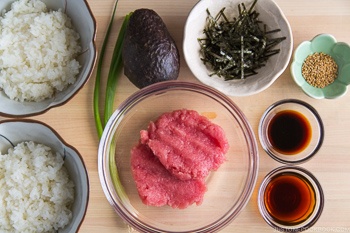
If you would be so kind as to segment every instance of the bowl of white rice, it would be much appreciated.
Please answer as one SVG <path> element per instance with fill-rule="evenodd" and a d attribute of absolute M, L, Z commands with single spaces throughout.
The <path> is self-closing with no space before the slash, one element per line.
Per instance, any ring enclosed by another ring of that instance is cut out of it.
<path fill-rule="evenodd" d="M 78 231 L 85 217 L 89 198 L 89 181 L 87 171 L 82 157 L 76 149 L 68 144 L 49 126 L 41 122 L 32 120 L 8 120 L 0 122 L 0 206 L 0 232 L 50 232 L 69 233 Z"/>
<path fill-rule="evenodd" d="M 90 77 L 96 62 L 96 21 L 86 0 L 76 0 L 72 1 L 62 0 L 0 0 L 0 115 L 11 117 L 26 117 L 41 114 L 54 107 L 60 106 L 66 103 L 81 90 Z"/>

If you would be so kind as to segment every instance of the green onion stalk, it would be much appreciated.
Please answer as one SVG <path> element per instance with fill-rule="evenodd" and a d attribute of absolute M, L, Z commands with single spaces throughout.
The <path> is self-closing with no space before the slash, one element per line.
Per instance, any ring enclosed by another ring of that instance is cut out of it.
<path fill-rule="evenodd" d="M 123 67 L 122 54 L 122 49 L 124 37 L 129 20 L 130 17 L 132 13 L 127 14 L 125 17 L 117 39 L 112 58 L 112 61 L 108 76 L 105 97 L 105 103 L 104 120 L 105 124 L 107 123 L 109 119 L 113 112 L 113 106 L 115 94 L 117 83 L 117 77 L 119 77 Z"/>
<path fill-rule="evenodd" d="M 125 17 L 118 36 L 114 49 L 113 53 L 109 72 L 106 87 L 105 97 L 104 114 L 104 120 L 102 123 L 101 116 L 99 110 L 99 100 L 101 85 L 101 79 L 102 65 L 105 52 L 108 42 L 111 31 L 116 10 L 118 1 L 116 1 L 113 11 L 111 19 L 108 26 L 105 38 L 102 45 L 99 61 L 97 65 L 96 78 L 95 83 L 93 104 L 94 112 L 95 123 L 99 139 L 101 138 L 104 128 L 109 119 L 113 112 L 113 107 L 118 78 L 120 75 L 123 68 L 122 55 L 122 47 L 125 34 L 129 19 L 132 13 L 127 14 Z M 109 152 L 109 167 L 112 179 L 115 189 L 120 197 L 125 200 L 126 198 L 125 192 L 120 180 L 115 161 L 115 141 L 113 137 L 111 144 Z"/>

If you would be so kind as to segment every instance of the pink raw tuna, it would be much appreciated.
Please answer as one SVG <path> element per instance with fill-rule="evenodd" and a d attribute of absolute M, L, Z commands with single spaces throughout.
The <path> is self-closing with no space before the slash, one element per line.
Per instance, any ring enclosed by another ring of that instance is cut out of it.
<path fill-rule="evenodd" d="M 156 121 L 149 123 L 148 130 L 141 130 L 141 143 L 148 145 L 164 166 L 174 175 L 181 180 L 198 179 L 203 179 L 213 170 L 217 170 L 221 164 L 225 161 L 225 154 L 228 150 L 229 146 L 224 132 L 222 128 L 208 120 L 206 117 L 199 115 L 196 111 L 183 109 L 161 115 Z"/>
<path fill-rule="evenodd" d="M 206 191 L 206 186 L 203 180 L 196 179 L 184 181 L 178 179 L 169 172 L 159 161 L 154 155 L 147 145 L 139 144 L 131 150 L 131 160 L 132 172 L 137 188 L 139 195 L 145 205 L 159 206 L 168 205 L 174 208 L 178 208 L 182 209 L 194 203 L 198 205 L 202 202 L 204 194 Z"/>

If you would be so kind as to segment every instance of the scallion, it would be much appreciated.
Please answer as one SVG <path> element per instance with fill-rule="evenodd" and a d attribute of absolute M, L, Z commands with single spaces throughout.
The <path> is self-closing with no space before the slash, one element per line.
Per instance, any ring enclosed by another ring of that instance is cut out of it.
<path fill-rule="evenodd" d="M 103 42 L 100 54 L 100 57 L 97 65 L 96 76 L 94 91 L 94 97 L 93 102 L 95 123 L 99 139 L 100 138 L 101 138 L 103 131 L 104 126 L 102 123 L 100 114 L 99 109 L 99 101 L 100 91 L 101 81 L 102 65 L 105 51 L 108 43 L 109 37 L 112 27 L 118 1 L 116 1 L 113 11 L 111 19 L 108 26 L 105 38 Z"/>
<path fill-rule="evenodd" d="M 113 112 L 113 106 L 116 89 L 117 83 L 118 78 L 123 67 L 122 56 L 122 51 L 123 41 L 126 30 L 130 17 L 132 13 L 128 14 L 125 17 L 117 39 L 112 58 L 112 61 L 109 72 L 108 77 L 105 96 L 105 106 L 104 117 L 105 125 L 109 119 Z M 111 141 L 109 160 L 110 173 L 115 189 L 122 200 L 127 200 L 127 197 L 125 193 L 124 188 L 120 180 L 116 164 L 115 157 L 115 141 L 113 137 L 112 143 Z"/>
<path fill-rule="evenodd" d="M 108 76 L 106 91 L 105 96 L 106 94 L 105 103 L 104 119 L 105 125 L 113 112 L 113 106 L 118 77 L 119 77 L 123 67 L 122 54 L 122 49 L 124 37 L 129 20 L 130 17 L 132 13 L 129 13 L 129 14 L 125 16 L 122 26 L 119 32 L 118 38 L 116 42 L 112 58 L 112 60 Z"/>
<path fill-rule="evenodd" d="M 112 114 L 113 110 L 114 99 L 116 90 L 118 77 L 119 77 L 123 67 L 122 56 L 122 49 L 125 32 L 132 12 L 125 16 L 124 20 L 119 33 L 114 49 L 107 80 L 105 95 L 104 116 L 104 122 L 101 121 L 101 116 L 99 110 L 99 101 L 101 85 L 101 80 L 102 66 L 104 55 L 109 38 L 117 6 L 118 1 L 117 0 L 114 6 L 113 12 L 102 47 L 97 69 L 96 74 L 95 86 L 94 93 L 94 114 L 97 132 L 100 139 L 104 128 L 107 122 Z M 124 189 L 120 181 L 118 171 L 116 166 L 114 154 L 115 152 L 115 143 L 113 138 L 109 149 L 109 165 L 110 173 L 115 189 L 119 196 L 123 199 L 127 199 Z"/>
<path fill-rule="evenodd" d="M 117 39 L 114 49 L 107 81 L 106 89 L 105 94 L 104 117 L 104 121 L 102 123 L 99 107 L 99 101 L 101 85 L 101 77 L 103 60 L 106 48 L 113 23 L 118 1 L 116 1 L 113 11 L 111 19 L 109 23 L 105 38 L 102 46 L 99 61 L 97 67 L 95 84 L 94 93 L 94 114 L 96 127 L 99 138 L 102 136 L 103 130 L 105 125 L 112 114 L 113 110 L 113 106 L 114 100 L 118 77 L 119 77 L 123 67 L 122 56 L 122 49 L 123 41 L 127 25 L 132 12 L 125 16 L 124 20 Z"/>

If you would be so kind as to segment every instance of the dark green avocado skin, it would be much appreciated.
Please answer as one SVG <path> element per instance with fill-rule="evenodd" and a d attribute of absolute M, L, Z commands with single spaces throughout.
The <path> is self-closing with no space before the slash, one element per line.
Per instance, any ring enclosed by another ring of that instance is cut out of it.
<path fill-rule="evenodd" d="M 154 83 L 170 80 L 175 80 L 178 78 L 180 66 L 180 62 L 179 53 L 174 40 L 169 33 L 162 19 L 154 10 L 148 9 L 136 9 L 131 16 L 124 39 L 122 52 L 124 68 L 124 73 L 128 78 L 136 87 L 141 88 L 145 87 Z"/>

